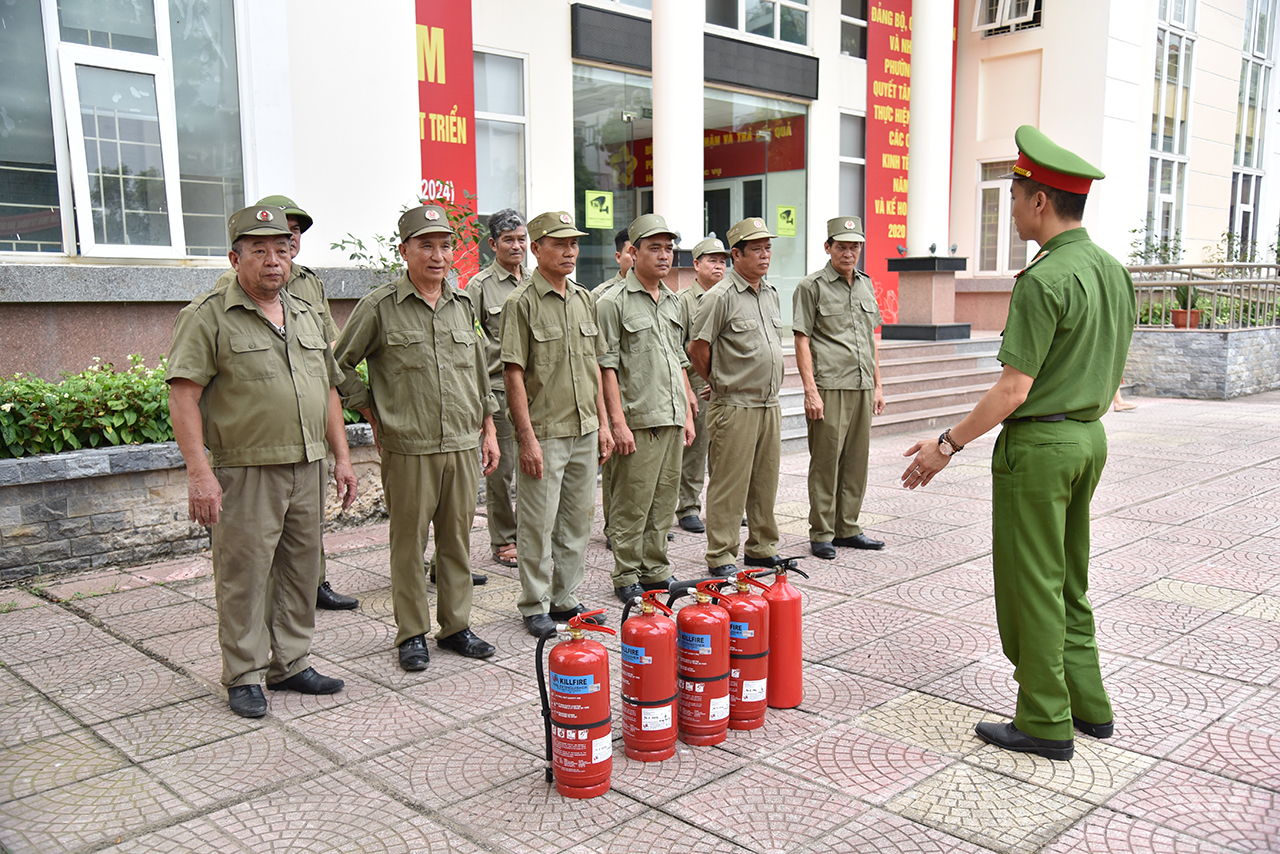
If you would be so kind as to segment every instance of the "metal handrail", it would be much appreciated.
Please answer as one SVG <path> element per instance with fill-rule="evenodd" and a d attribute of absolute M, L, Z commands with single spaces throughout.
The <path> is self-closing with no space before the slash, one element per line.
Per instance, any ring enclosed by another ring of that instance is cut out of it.
<path fill-rule="evenodd" d="M 1136 329 L 1169 329 L 1182 328 L 1214 330 L 1280 327 L 1280 264 L 1231 263 L 1225 264 L 1137 265 L 1127 268 L 1134 279 L 1139 311 Z M 1179 309 L 1179 292 L 1189 287 L 1195 290 L 1194 309 Z"/>

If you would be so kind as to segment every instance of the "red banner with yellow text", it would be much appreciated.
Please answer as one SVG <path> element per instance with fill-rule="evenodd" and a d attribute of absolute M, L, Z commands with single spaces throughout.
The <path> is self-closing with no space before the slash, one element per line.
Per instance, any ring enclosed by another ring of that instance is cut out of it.
<path fill-rule="evenodd" d="M 420 138 L 422 171 L 418 195 L 425 202 L 474 209 L 474 196 L 477 191 L 476 160 L 474 134 L 474 78 L 472 40 L 471 3 L 434 0 L 416 0 L 416 32 Z M 463 282 L 478 269 L 477 247 L 460 247 L 455 252 L 454 264 Z"/>
<path fill-rule="evenodd" d="M 709 180 L 805 169 L 806 158 L 805 115 L 796 115 L 748 123 L 736 128 L 717 128 L 704 130 L 704 180 Z M 653 142 L 651 137 L 630 142 L 631 157 L 625 165 L 630 173 L 624 172 L 622 158 L 611 158 L 620 184 L 645 187 L 653 185 Z M 770 133 L 768 143 L 756 134 L 762 131 Z"/>
<path fill-rule="evenodd" d="M 866 226 L 865 269 L 874 281 L 877 298 L 885 323 L 896 323 L 898 316 L 898 275 L 887 271 L 887 259 L 901 256 L 897 247 L 906 245 L 906 232 L 911 44 L 911 0 L 871 0 L 868 12 L 867 55 L 866 178 Z"/>

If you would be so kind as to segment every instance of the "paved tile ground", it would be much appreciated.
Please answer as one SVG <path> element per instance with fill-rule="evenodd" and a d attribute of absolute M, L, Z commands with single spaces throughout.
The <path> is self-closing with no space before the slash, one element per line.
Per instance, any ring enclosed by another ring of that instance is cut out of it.
<path fill-rule="evenodd" d="M 481 517 L 472 556 L 491 581 L 475 593 L 474 627 L 501 651 L 483 664 L 435 650 L 427 672 L 406 675 L 395 664 L 384 524 L 328 536 L 329 575 L 336 589 L 362 597 L 360 612 L 318 614 L 313 658 L 319 671 L 347 679 L 347 690 L 329 698 L 270 693 L 271 715 L 252 722 L 231 715 L 220 687 L 212 581 L 207 558 L 56 578 L 0 589 L 0 848 L 7 852 L 811 852 L 1259 852 L 1280 850 L 1280 392 L 1226 403 L 1141 399 L 1137 412 L 1106 415 L 1112 455 L 1095 502 L 1093 593 L 1105 671 L 1117 713 L 1117 735 L 1105 743 L 1079 737 L 1073 763 L 1053 763 L 984 746 L 972 734 L 973 723 L 1012 714 L 1014 684 L 998 644 L 991 601 L 988 438 L 974 443 L 929 489 L 909 494 L 897 486 L 907 437 L 874 439 L 866 524 L 890 543 L 882 553 L 841 551 L 836 562 L 805 561 L 806 698 L 800 709 L 770 713 L 765 727 L 651 766 L 627 760 L 615 741 L 613 791 L 588 802 L 563 800 L 542 779 L 542 741 L 530 639 L 515 616 L 516 573 L 491 563 Z M 806 458 L 785 457 L 778 506 L 788 555 L 806 550 Z M 613 607 L 608 572 L 612 562 L 597 528 L 589 552 L 584 601 Z M 679 574 L 698 573 L 704 540 L 678 530 L 671 550 Z"/>

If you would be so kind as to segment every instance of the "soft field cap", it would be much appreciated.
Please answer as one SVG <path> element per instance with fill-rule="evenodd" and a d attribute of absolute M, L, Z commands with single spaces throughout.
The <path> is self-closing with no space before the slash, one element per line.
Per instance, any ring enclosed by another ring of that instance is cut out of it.
<path fill-rule="evenodd" d="M 239 237 L 251 235 L 275 235 L 292 236 L 282 207 L 275 205 L 254 205 L 235 212 L 229 217 L 228 226 L 230 242 L 234 243 Z"/>
<path fill-rule="evenodd" d="M 694 261 L 705 255 L 712 254 L 721 254 L 728 255 L 729 253 L 722 242 L 718 238 L 712 237 L 704 239 L 695 245 L 692 251 L 692 257 Z"/>
<path fill-rule="evenodd" d="M 448 220 L 447 212 L 442 207 L 431 205 L 421 205 L 402 214 L 398 222 L 398 229 L 402 244 L 417 235 L 427 233 L 442 233 L 455 234 Z"/>
<path fill-rule="evenodd" d="M 313 219 L 291 199 L 282 195 L 271 195 L 258 200 L 256 204 L 260 206 L 271 205 L 283 208 L 286 216 L 294 216 L 298 221 L 301 230 L 304 234 L 313 224 Z"/>
<path fill-rule="evenodd" d="M 586 236 L 587 233 L 576 229 L 572 215 L 564 211 L 553 211 L 540 214 L 526 225 L 529 240 L 533 242 L 543 237 L 565 237 Z"/>
<path fill-rule="evenodd" d="M 754 217 L 742 220 L 730 228 L 727 234 L 727 243 L 732 247 L 740 242 L 762 238 L 773 238 L 777 236 L 769 232 L 763 219 Z"/>

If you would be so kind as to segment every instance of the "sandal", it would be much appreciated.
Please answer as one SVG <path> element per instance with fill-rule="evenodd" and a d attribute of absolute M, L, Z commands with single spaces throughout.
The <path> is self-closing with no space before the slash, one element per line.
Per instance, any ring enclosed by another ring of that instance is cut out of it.
<path fill-rule="evenodd" d="M 515 543 L 509 543 L 503 545 L 493 552 L 493 557 L 495 561 L 505 566 L 512 567 L 517 567 L 517 547 Z"/>

